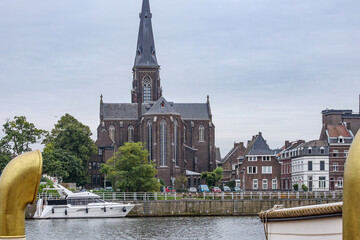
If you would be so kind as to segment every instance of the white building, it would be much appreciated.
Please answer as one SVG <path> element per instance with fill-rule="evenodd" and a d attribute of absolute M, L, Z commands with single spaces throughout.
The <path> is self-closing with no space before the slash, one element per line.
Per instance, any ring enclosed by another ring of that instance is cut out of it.
<path fill-rule="evenodd" d="M 329 191 L 329 148 L 326 141 L 316 140 L 306 142 L 300 145 L 294 150 L 293 157 L 291 160 L 292 170 L 292 184 L 298 184 L 300 190 L 303 184 L 307 187 L 309 191 Z"/>

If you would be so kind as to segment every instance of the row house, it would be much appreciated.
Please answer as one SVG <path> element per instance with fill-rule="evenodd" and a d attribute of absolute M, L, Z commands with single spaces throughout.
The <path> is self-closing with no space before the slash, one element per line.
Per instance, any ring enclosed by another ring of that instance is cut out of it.
<path fill-rule="evenodd" d="M 293 186 L 292 181 L 292 164 L 291 160 L 294 155 L 295 157 L 297 147 L 301 144 L 305 143 L 305 141 L 303 140 L 298 140 L 296 141 L 291 142 L 289 141 L 285 141 L 285 144 L 282 151 L 278 154 L 278 158 L 281 165 L 280 187 L 283 190 L 292 190 Z"/>
<path fill-rule="evenodd" d="M 281 179 L 287 179 L 283 183 L 281 187 L 282 190 L 289 190 L 293 189 L 294 184 L 298 184 L 300 190 L 303 184 L 308 188 L 309 191 L 329 191 L 329 147 L 326 141 L 320 140 L 312 140 L 312 141 L 300 143 L 301 142 L 294 142 L 293 147 L 290 147 L 282 151 L 279 155 L 279 160 L 282 164 Z M 291 174 L 291 181 L 289 181 L 289 177 Z"/>
<path fill-rule="evenodd" d="M 337 125 L 333 125 L 329 124 L 325 125 L 321 134 L 320 139 L 325 140 L 329 147 L 329 161 L 330 169 L 329 167 L 330 186 L 330 190 L 342 190 L 343 186 L 344 168 L 345 170 L 346 159 L 348 155 L 349 149 L 354 137 L 353 133 L 348 127 L 346 123 L 341 123 Z"/>
<path fill-rule="evenodd" d="M 255 136 L 253 136 L 252 140 L 248 142 L 246 149 L 243 156 L 239 156 L 239 163 L 234 166 L 235 176 L 237 184 L 243 189 L 247 191 L 254 191 L 258 190 L 263 191 L 276 191 L 280 189 L 279 176 L 280 178 L 280 164 L 276 156 L 276 152 L 270 149 L 268 145 L 264 139 L 261 132 Z"/>
<path fill-rule="evenodd" d="M 234 146 L 224 158 L 220 160 L 217 160 L 217 166 L 223 168 L 223 177 L 222 182 L 227 182 L 235 180 L 236 181 L 238 186 L 240 187 L 240 184 L 238 180 L 237 182 L 238 176 L 238 174 L 236 174 L 235 167 L 239 162 L 239 161 L 244 155 L 244 153 L 246 149 L 243 142 L 239 142 L 239 143 L 234 142 Z"/>

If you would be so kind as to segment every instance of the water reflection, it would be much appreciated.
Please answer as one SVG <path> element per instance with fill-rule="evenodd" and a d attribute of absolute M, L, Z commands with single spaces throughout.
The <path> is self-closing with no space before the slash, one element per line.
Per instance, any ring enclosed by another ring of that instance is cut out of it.
<path fill-rule="evenodd" d="M 174 217 L 172 218 L 128 218 L 106 219 L 82 219 L 60 220 L 36 220 L 26 221 L 26 231 L 27 239 L 37 239 L 41 240 L 56 239 L 66 240 L 83 239 L 229 239 L 252 240 L 265 240 L 262 224 L 257 217 Z"/>

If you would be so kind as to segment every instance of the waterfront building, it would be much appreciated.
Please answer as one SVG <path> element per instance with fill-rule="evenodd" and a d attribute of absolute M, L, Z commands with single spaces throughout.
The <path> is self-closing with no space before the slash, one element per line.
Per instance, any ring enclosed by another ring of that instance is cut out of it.
<path fill-rule="evenodd" d="M 294 156 L 296 156 L 297 147 L 301 144 L 305 143 L 305 141 L 303 140 L 298 140 L 292 142 L 286 141 L 282 151 L 278 154 L 278 159 L 281 165 L 280 182 L 280 189 L 283 190 L 291 190 L 293 189 L 292 178 L 292 161 L 291 161 Z"/>
<path fill-rule="evenodd" d="M 239 156 L 239 163 L 235 165 L 235 172 L 237 172 L 239 176 L 237 180 L 242 188 L 248 191 L 255 191 L 259 190 L 264 191 L 275 191 L 279 190 L 280 168 L 280 164 L 276 156 L 276 151 L 270 149 L 268 145 L 263 137 L 260 131 L 259 134 L 253 137 L 251 141 L 248 141 L 247 147 L 245 151 L 243 156 Z"/>
<path fill-rule="evenodd" d="M 346 161 L 350 146 L 353 140 L 354 136 L 351 130 L 347 128 L 347 123 L 340 123 L 342 124 L 334 125 L 328 124 L 324 127 L 320 137 L 321 140 L 325 140 L 329 146 L 329 168 L 330 186 L 330 190 L 342 190 L 343 186 L 343 182 L 344 172 Z"/>
<path fill-rule="evenodd" d="M 322 111 L 322 125 L 323 123 L 322 135 L 325 130 L 327 125 L 331 125 L 346 124 L 346 128 L 351 131 L 354 135 L 355 136 L 360 127 L 360 113 L 355 113 L 351 110 L 343 110 L 327 109 Z"/>
<path fill-rule="evenodd" d="M 313 140 L 299 145 L 293 151 L 293 155 L 291 159 L 292 173 L 292 184 L 298 184 L 300 190 L 303 184 L 307 187 L 309 191 L 329 191 L 329 149 L 328 145 L 326 141 L 318 140 Z"/>
<path fill-rule="evenodd" d="M 220 160 L 217 160 L 217 164 L 218 166 L 223 168 L 223 177 L 222 182 L 236 181 L 237 185 L 237 186 L 242 187 L 240 186 L 239 175 L 239 170 L 235 171 L 235 168 L 239 161 L 244 155 L 246 149 L 243 142 L 239 142 L 239 143 L 234 142 L 234 146 L 224 158 Z"/>
<path fill-rule="evenodd" d="M 211 171 L 216 167 L 215 127 L 212 118 L 209 95 L 205 103 L 175 103 L 166 100 L 162 93 L 160 73 L 160 66 L 157 60 L 157 55 L 153 33 L 149 0 L 143 0 L 140 16 L 140 24 L 134 64 L 132 69 L 133 73 L 131 96 L 131 103 L 104 103 L 102 95 L 100 99 L 100 121 L 97 131 L 97 139 L 95 143 L 98 148 L 98 153 L 91 158 L 89 164 L 91 179 L 91 187 L 102 187 L 104 179 L 99 170 L 100 164 L 105 162 L 115 154 L 116 149 L 128 142 L 139 142 L 144 142 L 149 153 L 149 162 L 155 163 L 159 178 L 163 179 L 166 185 L 173 185 L 175 178 L 181 174 L 191 173 L 192 179 L 197 179 L 190 185 L 199 184 L 198 172 Z"/>

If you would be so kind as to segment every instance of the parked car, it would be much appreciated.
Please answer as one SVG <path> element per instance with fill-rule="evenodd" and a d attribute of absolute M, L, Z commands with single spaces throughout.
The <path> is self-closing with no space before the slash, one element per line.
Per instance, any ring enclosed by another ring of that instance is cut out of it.
<path fill-rule="evenodd" d="M 210 192 L 208 186 L 206 185 L 200 185 L 199 188 L 199 192 Z"/>
<path fill-rule="evenodd" d="M 188 190 L 189 193 L 197 193 L 197 189 L 194 187 L 190 187 Z"/>
<path fill-rule="evenodd" d="M 242 189 L 239 187 L 234 187 L 234 192 L 242 192 Z"/>
<path fill-rule="evenodd" d="M 223 186 L 221 190 L 224 192 L 231 192 L 231 191 L 230 187 L 226 186 Z"/>
<path fill-rule="evenodd" d="M 213 187 L 211 190 L 212 192 L 217 193 L 221 193 L 221 189 L 218 187 Z"/>
<path fill-rule="evenodd" d="M 175 191 L 174 187 L 170 186 L 169 186 L 165 188 L 165 192 L 175 192 Z"/>
<path fill-rule="evenodd" d="M 108 186 L 104 189 L 107 191 L 113 191 L 113 190 L 112 186 Z"/>

